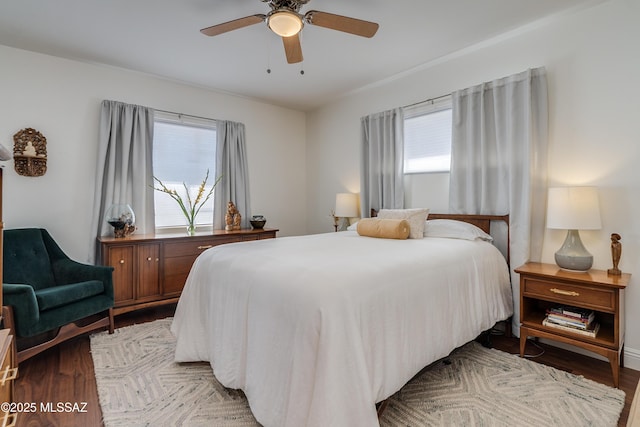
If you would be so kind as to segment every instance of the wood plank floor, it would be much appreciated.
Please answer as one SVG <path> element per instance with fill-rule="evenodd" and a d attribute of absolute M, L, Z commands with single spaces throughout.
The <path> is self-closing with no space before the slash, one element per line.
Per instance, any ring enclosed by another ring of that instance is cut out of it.
<path fill-rule="evenodd" d="M 20 366 L 20 376 L 15 385 L 15 401 L 26 403 L 35 402 L 38 408 L 36 412 L 19 414 L 17 426 L 33 427 L 50 426 L 68 427 L 72 426 L 85 427 L 102 426 L 101 415 L 88 336 L 80 336 L 24 362 Z M 609 363 L 550 346 L 543 346 L 545 354 L 533 360 L 612 386 L 613 384 Z M 137 323 L 141 323 L 173 315 L 175 305 L 126 314 L 116 317 L 116 327 L 121 327 Z M 640 376 L 640 372 L 626 368 L 621 368 L 620 387 L 626 394 L 626 403 L 619 423 L 620 427 L 625 426 L 634 392 Z M 56 402 L 86 403 L 86 413 L 49 412 L 40 410 L 40 404 L 48 402 Z M 519 353 L 518 339 L 500 336 L 492 336 L 492 343 L 495 348 L 512 353 Z M 540 350 L 530 342 L 527 347 L 527 354 L 537 354 Z"/>

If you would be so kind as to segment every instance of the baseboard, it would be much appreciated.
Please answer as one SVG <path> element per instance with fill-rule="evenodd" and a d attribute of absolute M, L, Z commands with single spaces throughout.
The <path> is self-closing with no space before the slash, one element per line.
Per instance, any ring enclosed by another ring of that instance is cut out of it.
<path fill-rule="evenodd" d="M 624 367 L 640 371 L 640 350 L 625 347 L 624 352 Z"/>

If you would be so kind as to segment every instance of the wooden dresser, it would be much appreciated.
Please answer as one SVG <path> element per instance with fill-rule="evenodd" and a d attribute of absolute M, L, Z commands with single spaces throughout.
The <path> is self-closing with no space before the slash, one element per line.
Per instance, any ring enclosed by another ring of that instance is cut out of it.
<path fill-rule="evenodd" d="M 221 230 L 189 236 L 183 234 L 149 235 L 133 235 L 125 238 L 99 237 L 102 264 L 114 267 L 113 277 L 115 298 L 114 315 L 120 314 L 143 308 L 177 302 L 185 283 L 193 262 L 204 250 L 218 245 L 237 242 L 275 238 L 278 229 L 245 229 L 237 231 L 227 231 Z"/>

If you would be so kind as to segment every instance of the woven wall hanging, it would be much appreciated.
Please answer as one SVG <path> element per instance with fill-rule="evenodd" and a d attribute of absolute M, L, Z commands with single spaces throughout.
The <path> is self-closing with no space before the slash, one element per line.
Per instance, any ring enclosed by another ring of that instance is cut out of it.
<path fill-rule="evenodd" d="M 13 136 L 14 142 L 14 149 L 13 153 L 14 161 L 14 166 L 17 173 L 24 176 L 30 176 L 35 177 L 45 175 L 47 168 L 46 138 L 39 132 L 32 128 L 27 128 L 19 131 Z"/>

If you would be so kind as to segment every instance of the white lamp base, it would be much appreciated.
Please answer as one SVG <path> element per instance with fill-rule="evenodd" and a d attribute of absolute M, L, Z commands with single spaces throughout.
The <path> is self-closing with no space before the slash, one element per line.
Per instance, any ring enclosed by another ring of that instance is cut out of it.
<path fill-rule="evenodd" d="M 555 260 L 557 265 L 562 269 L 581 272 L 585 272 L 591 268 L 593 264 L 593 256 L 585 248 L 580 238 L 578 230 L 569 230 L 563 245 L 555 254 Z"/>

